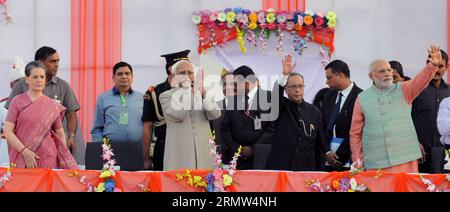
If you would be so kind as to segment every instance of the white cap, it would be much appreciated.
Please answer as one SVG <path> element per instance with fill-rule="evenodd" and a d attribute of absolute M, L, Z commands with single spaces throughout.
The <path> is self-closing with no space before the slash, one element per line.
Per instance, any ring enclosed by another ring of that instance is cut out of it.
<path fill-rule="evenodd" d="M 17 57 L 16 57 L 14 65 L 10 71 L 9 78 L 10 81 L 8 82 L 13 82 L 21 78 L 25 77 L 25 64 L 23 60 L 21 58 Z"/>

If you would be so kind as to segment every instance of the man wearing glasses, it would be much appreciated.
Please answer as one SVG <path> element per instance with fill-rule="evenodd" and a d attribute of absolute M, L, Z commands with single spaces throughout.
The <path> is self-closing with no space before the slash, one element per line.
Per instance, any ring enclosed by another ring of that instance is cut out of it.
<path fill-rule="evenodd" d="M 370 66 L 369 78 L 373 81 L 373 86 L 360 94 L 357 99 L 355 105 L 350 133 L 350 142 L 353 162 L 356 162 L 356 168 L 364 168 L 368 170 L 380 170 L 384 172 L 395 172 L 418 173 L 418 160 L 424 157 L 423 146 L 419 143 L 411 116 L 411 105 L 414 100 L 427 86 L 434 76 L 442 59 L 440 48 L 432 45 L 428 51 L 430 56 L 428 64 L 413 80 L 401 83 L 393 84 L 393 71 L 387 60 L 375 60 Z"/>
<path fill-rule="evenodd" d="M 272 101 L 278 101 L 279 105 L 279 113 L 276 122 L 276 130 L 272 147 L 267 166 L 268 169 L 273 170 L 303 171 L 320 171 L 324 170 L 324 134 L 321 110 L 303 100 L 305 85 L 303 75 L 294 72 L 295 64 L 292 64 L 292 58 L 289 54 L 283 61 L 283 73 L 278 81 L 278 85 L 275 85 L 273 93 L 278 93 L 278 100 L 273 97 Z M 284 97 L 284 90 L 288 97 Z"/>
<path fill-rule="evenodd" d="M 441 50 L 442 59 L 438 66 L 438 70 L 431 81 L 430 80 L 428 85 L 413 102 L 412 109 L 412 116 L 419 141 L 423 146 L 426 154 L 425 160 L 419 164 L 419 171 L 422 173 L 441 173 L 442 162 L 444 159 L 444 147 L 439 140 L 441 136 L 438 130 L 436 122 L 440 103 L 441 103 L 443 99 L 450 96 L 450 89 L 447 84 L 443 79 L 443 77 L 448 68 L 448 55 L 445 51 Z"/>

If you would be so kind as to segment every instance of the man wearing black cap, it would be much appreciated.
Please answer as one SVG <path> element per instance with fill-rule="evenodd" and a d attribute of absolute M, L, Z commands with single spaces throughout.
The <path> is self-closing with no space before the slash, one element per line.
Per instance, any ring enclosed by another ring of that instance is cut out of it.
<path fill-rule="evenodd" d="M 270 144 L 272 141 L 272 136 L 274 132 L 269 121 L 260 119 L 264 113 L 268 114 L 270 111 L 270 106 L 266 107 L 265 105 L 270 105 L 271 92 L 263 90 L 258 87 L 258 81 L 252 69 L 246 66 L 242 66 L 233 71 L 237 84 L 237 95 L 235 99 L 236 110 L 226 110 L 221 125 L 221 132 L 223 141 L 231 152 L 236 152 L 241 145 L 242 147 L 242 151 L 241 156 L 238 160 L 237 165 L 237 169 L 252 169 L 257 168 L 264 169 L 265 167 L 265 161 L 255 161 L 254 153 L 255 145 L 264 144 Z M 255 167 L 254 164 L 264 164 L 262 167 Z"/>
<path fill-rule="evenodd" d="M 191 50 L 186 50 L 184 51 L 164 55 L 160 55 L 166 59 L 166 72 L 168 76 L 167 80 L 156 86 L 151 86 L 144 96 L 144 106 L 142 120 L 144 122 L 143 139 L 143 143 L 144 168 L 148 170 L 151 166 L 151 163 L 149 155 L 153 129 L 155 129 L 155 135 L 157 139 L 155 144 L 153 158 L 153 169 L 159 171 L 163 171 L 164 150 L 165 146 L 166 130 L 166 123 L 159 99 L 160 94 L 171 89 L 171 82 L 174 76 L 170 71 L 172 66 L 177 62 L 183 60 L 189 60 L 188 55 Z"/>

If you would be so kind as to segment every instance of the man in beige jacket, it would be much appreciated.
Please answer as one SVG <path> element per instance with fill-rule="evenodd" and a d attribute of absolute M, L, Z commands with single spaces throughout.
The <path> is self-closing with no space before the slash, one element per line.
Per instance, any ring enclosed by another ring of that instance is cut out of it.
<path fill-rule="evenodd" d="M 172 89 L 161 94 L 159 99 L 167 122 L 167 130 L 164 160 L 164 171 L 182 169 L 208 169 L 213 168 L 213 163 L 214 159 L 210 154 L 211 149 L 208 142 L 210 138 L 210 129 L 209 120 L 213 120 L 219 118 L 221 114 L 221 110 L 211 96 L 206 95 L 206 91 L 203 86 L 203 71 L 199 72 L 197 79 L 194 84 L 194 67 L 189 61 L 180 61 L 172 66 L 172 72 L 176 75 L 171 84 Z"/>

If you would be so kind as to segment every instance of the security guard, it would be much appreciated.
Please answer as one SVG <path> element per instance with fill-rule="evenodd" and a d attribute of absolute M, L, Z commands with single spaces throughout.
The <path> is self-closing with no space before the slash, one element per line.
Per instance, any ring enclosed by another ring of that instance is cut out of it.
<path fill-rule="evenodd" d="M 151 86 L 145 94 L 144 97 L 144 109 L 142 117 L 142 121 L 144 122 L 143 136 L 144 166 L 145 169 L 150 169 L 152 164 L 150 158 L 150 149 L 153 132 L 156 138 L 153 157 L 153 170 L 159 171 L 163 171 L 164 150 L 165 146 L 166 130 L 166 123 L 159 99 L 160 94 L 171 89 L 171 81 L 174 76 L 170 70 L 175 63 L 181 60 L 189 60 L 188 56 L 191 50 L 186 50 L 184 51 L 164 55 L 160 55 L 166 59 L 166 72 L 168 76 L 166 81 L 156 86 Z"/>

